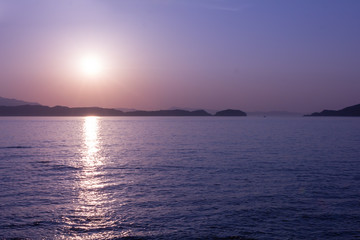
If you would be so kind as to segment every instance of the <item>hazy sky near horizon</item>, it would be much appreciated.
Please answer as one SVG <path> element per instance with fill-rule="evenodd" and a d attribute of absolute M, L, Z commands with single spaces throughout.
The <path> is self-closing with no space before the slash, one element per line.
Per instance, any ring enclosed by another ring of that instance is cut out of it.
<path fill-rule="evenodd" d="M 287 110 L 307 113 L 324 109 L 337 109 L 360 103 L 360 1 L 354 0 L 272 0 L 60 0 L 0 0 L 0 96 L 36 102 L 46 105 L 121 107 L 144 109 L 166 109 L 174 106 L 179 107 L 214 109 L 235 108 L 247 111 Z M 92 57 L 101 70 L 95 74 L 84 74 L 81 63 L 88 56 Z"/>

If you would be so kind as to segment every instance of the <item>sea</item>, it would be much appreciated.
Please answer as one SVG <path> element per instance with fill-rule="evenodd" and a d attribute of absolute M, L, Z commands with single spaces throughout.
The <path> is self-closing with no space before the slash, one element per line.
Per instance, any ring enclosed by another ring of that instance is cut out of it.
<path fill-rule="evenodd" d="M 146 239 L 226 239 L 249 240 L 305 239 L 360 239 L 360 118 L 322 117 L 161 117 L 0 117 L 0 239 Z"/>

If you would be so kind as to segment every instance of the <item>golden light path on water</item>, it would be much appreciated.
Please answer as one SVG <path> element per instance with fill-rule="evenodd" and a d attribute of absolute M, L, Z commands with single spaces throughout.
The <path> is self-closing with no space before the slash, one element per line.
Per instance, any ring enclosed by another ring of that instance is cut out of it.
<path fill-rule="evenodd" d="M 84 141 L 86 149 L 86 153 L 83 160 L 86 165 L 90 167 L 93 166 L 102 165 L 100 156 L 97 155 L 99 151 L 99 140 L 98 136 L 99 132 L 98 119 L 97 117 L 85 117 L 84 122 L 83 130 L 84 134 Z"/>
<path fill-rule="evenodd" d="M 114 211 L 111 206 L 113 206 L 113 200 L 112 196 L 105 192 L 103 189 L 111 184 L 106 180 L 106 170 L 104 170 L 104 163 L 105 159 L 102 153 L 103 144 L 100 135 L 100 124 L 101 118 L 92 116 L 90 117 L 85 117 L 83 121 L 83 146 L 81 162 L 82 170 L 79 171 L 76 189 L 78 192 L 78 196 L 76 200 L 74 200 L 74 213 L 72 217 L 67 218 L 66 223 L 69 226 L 72 233 L 70 239 L 105 239 L 112 238 L 115 236 L 114 232 L 108 229 L 116 228 L 116 224 Z M 109 230 L 104 233 L 104 228 Z M 127 235 L 124 232 L 122 236 Z M 65 239 L 69 239 L 68 235 Z"/>

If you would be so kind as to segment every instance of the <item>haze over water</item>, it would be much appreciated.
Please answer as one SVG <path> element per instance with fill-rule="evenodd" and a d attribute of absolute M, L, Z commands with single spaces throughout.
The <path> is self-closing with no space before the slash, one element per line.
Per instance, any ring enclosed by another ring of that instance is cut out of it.
<path fill-rule="evenodd" d="M 182 108 L 221 110 L 231 108 L 247 112 L 280 110 L 293 112 L 308 113 L 329 109 L 336 110 L 359 103 L 360 75 L 359 66 L 360 46 L 360 2 L 356 0 L 323 0 L 311 1 L 295 0 L 291 1 L 241 0 L 76 0 L 49 1 L 45 0 L 0 0 L 0 96 L 34 102 L 49 106 L 128 108 L 143 110 L 169 109 L 173 107 Z"/>
<path fill-rule="evenodd" d="M 358 118 L 267 118 L 175 117 L 125 118 L 97 117 L 25 118 L 1 117 L 0 125 L 0 238 L 63 239 L 213 239 L 233 237 L 237 239 L 353 239 L 359 238 L 360 214 L 360 169 L 359 160 L 360 126 Z"/>

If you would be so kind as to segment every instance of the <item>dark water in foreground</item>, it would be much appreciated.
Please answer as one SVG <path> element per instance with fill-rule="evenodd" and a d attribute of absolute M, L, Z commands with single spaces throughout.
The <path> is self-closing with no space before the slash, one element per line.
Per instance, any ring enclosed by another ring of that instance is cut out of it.
<path fill-rule="evenodd" d="M 0 238 L 59 239 L 225 239 L 229 238 L 236 239 L 360 239 L 360 118 L 231 118 L 201 117 L 86 118 L 65 118 L 0 118 Z"/>

